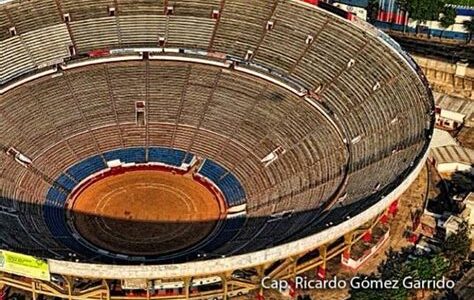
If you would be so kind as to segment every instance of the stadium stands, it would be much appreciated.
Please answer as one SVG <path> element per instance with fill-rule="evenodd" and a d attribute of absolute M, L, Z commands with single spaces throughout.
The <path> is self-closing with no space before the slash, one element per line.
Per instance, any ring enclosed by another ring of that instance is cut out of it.
<path fill-rule="evenodd" d="M 148 161 L 153 162 L 158 162 L 177 167 L 181 166 L 186 155 L 186 152 L 170 148 L 153 147 L 153 148 L 148 149 Z M 192 159 L 192 155 L 188 156 Z"/>
<path fill-rule="evenodd" d="M 53 1 L 32 0 L 26 2 L 14 1 L 5 5 L 5 13 L 10 24 L 7 24 L 16 28 L 17 34 L 21 34 L 33 31 L 33 30 L 56 25 L 61 22 L 61 18 L 57 9 L 55 2 Z"/>
<path fill-rule="evenodd" d="M 20 38 L 16 36 L 2 41 L 0 49 L 2 53 L 1 60 L 0 60 L 2 67 L 2 76 L 0 82 L 0 84 L 5 84 L 9 79 L 13 78 L 18 77 L 30 71 L 34 70 L 35 66 L 32 60 L 24 46 Z"/>
<path fill-rule="evenodd" d="M 70 14 L 71 21 L 79 21 L 97 18 L 105 17 L 109 16 L 108 12 L 108 8 L 114 6 L 114 1 L 110 0 L 87 0 L 79 2 L 72 0 L 61 0 L 61 8 L 63 13 L 66 14 L 66 13 Z"/>
<path fill-rule="evenodd" d="M 21 35 L 21 39 L 31 55 L 35 63 L 39 68 L 61 62 L 70 55 L 68 48 L 72 43 L 69 34 L 65 25 L 61 24 L 43 29 L 36 30 L 25 33 Z"/>
<path fill-rule="evenodd" d="M 114 17 L 104 17 L 99 19 L 87 19 L 79 21 L 74 21 L 70 24 L 72 33 L 76 43 L 78 52 L 85 52 L 97 49 L 119 47 L 120 43 L 117 25 L 117 19 Z"/>
<path fill-rule="evenodd" d="M 234 206 L 239 205 L 243 203 L 245 199 L 245 193 L 237 178 L 226 170 L 217 164 L 207 159 L 202 165 L 198 172 L 212 181 L 217 185 L 224 195 L 227 201 L 229 206 Z"/>
<path fill-rule="evenodd" d="M 122 162 L 127 163 L 144 163 L 146 160 L 146 152 L 144 148 L 129 148 L 125 149 L 120 149 L 105 153 L 104 157 L 107 161 L 120 159 L 119 160 Z"/>
<path fill-rule="evenodd" d="M 9 24 L 7 16 L 7 13 L 3 10 L 1 10 L 0 13 L 0 28 L 2 29 L 0 32 L 0 40 L 2 40 L 2 41 L 6 39 L 11 35 L 8 29 L 9 29 Z M 3 50 L 2 53 L 4 53 Z"/>
<path fill-rule="evenodd" d="M 206 159 L 198 172 L 214 182 L 224 194 L 230 207 L 247 203 L 247 219 L 228 219 L 215 238 L 216 246 L 205 246 L 207 250 L 222 254 L 239 253 L 261 249 L 276 242 L 271 236 L 277 231 L 282 242 L 321 230 L 325 226 L 317 221 L 318 214 L 308 215 L 307 211 L 317 211 L 340 191 L 348 194 L 345 201 L 338 204 L 329 219 L 338 222 L 374 203 L 381 192 L 391 190 L 427 146 L 426 130 L 430 130 L 432 103 L 427 89 L 401 56 L 375 36 L 341 18 L 298 1 L 260 1 L 226 0 L 221 10 L 221 1 L 188 0 L 184 1 L 111 1 L 35 0 L 2 4 L 0 15 L 1 85 L 14 82 L 43 68 L 67 60 L 67 64 L 87 61 L 87 52 L 100 49 L 155 48 L 155 59 L 104 63 L 72 68 L 24 83 L 5 92 L 0 103 L 0 145 L 13 146 L 32 159 L 34 168 L 26 169 L 2 153 L 0 197 L 44 205 L 44 211 L 33 210 L 36 216 L 23 221 L 39 230 L 49 227 L 51 234 L 45 241 L 64 253 L 62 247 L 83 251 L 75 245 L 61 212 L 65 199 L 74 186 L 92 174 L 105 168 L 108 160 L 119 159 L 124 162 L 158 162 L 173 166 L 189 163 L 194 155 Z M 193 50 L 208 50 L 210 55 L 222 55 L 237 62 L 239 67 L 260 73 L 261 77 L 226 68 L 184 61 L 189 56 L 179 53 L 183 61 L 164 61 L 165 55 L 156 49 L 160 46 Z M 281 86 L 265 80 L 263 75 L 297 84 L 308 93 L 310 101 Z M 137 125 L 136 101 L 145 102 L 145 125 Z M 284 151 L 267 167 L 261 160 L 277 149 Z M 271 214 L 294 210 L 292 216 L 269 223 Z M 78 57 L 69 57 L 68 47 L 74 44 Z M 54 242 L 52 237 L 66 237 L 64 244 Z M 65 23 L 61 14 L 69 14 L 70 20 Z M 211 12 L 220 10 L 217 19 Z M 9 33 L 13 26 L 17 34 Z"/>
<path fill-rule="evenodd" d="M 245 221 L 245 217 L 237 217 L 225 219 L 222 226 L 217 234 L 213 239 L 209 239 L 209 241 L 200 251 L 207 253 L 213 253 L 216 249 L 220 249 L 224 245 L 225 245 L 236 236 L 238 232 L 244 225 Z"/>
<path fill-rule="evenodd" d="M 82 181 L 84 179 L 94 173 L 101 170 L 106 168 L 103 159 L 99 156 L 94 156 L 82 161 L 68 169 L 66 172 L 68 174 L 78 182 Z"/>
<path fill-rule="evenodd" d="M 107 167 L 103 164 L 102 156 L 106 161 L 119 159 L 123 163 L 136 163 L 157 162 L 178 168 L 184 162 L 189 163 L 194 155 L 186 155 L 185 151 L 170 148 L 158 147 L 150 147 L 148 151 L 148 160 L 145 159 L 146 148 L 130 148 L 113 150 L 89 158 L 70 167 L 53 182 L 46 194 L 43 206 L 43 212 L 37 217 L 44 217 L 45 223 L 54 238 L 68 247 L 81 253 L 90 253 L 96 249 L 90 245 L 81 245 L 85 242 L 76 238 L 66 220 L 64 213 L 66 202 L 70 194 L 80 181 Z M 216 172 L 202 172 L 201 176 L 205 176 L 216 184 L 223 192 L 229 207 L 241 204 L 245 202 L 245 193 L 237 179 L 216 163 L 206 159 L 204 170 L 209 169 Z M 236 234 L 245 220 L 244 216 L 223 220 L 219 231 L 204 241 L 202 247 L 194 250 L 191 255 L 205 251 L 213 251 Z M 227 173 L 223 180 L 218 177 Z"/>

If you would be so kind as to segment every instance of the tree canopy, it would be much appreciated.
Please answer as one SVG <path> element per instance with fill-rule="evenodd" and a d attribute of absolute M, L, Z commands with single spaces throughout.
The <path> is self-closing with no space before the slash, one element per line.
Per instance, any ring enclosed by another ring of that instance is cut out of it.
<path fill-rule="evenodd" d="M 387 259 L 382 262 L 378 267 L 378 274 L 372 274 L 366 277 L 372 279 L 380 279 L 384 281 L 391 280 L 398 280 L 400 283 L 405 277 L 410 276 L 418 280 L 438 279 L 449 274 L 451 272 L 458 272 L 461 262 L 465 260 L 470 252 L 470 246 L 469 231 L 467 223 L 463 221 L 460 225 L 457 233 L 449 235 L 443 243 L 441 251 L 434 254 L 414 255 L 413 248 L 405 248 L 398 252 L 396 252 L 391 249 L 387 252 Z M 379 295 L 383 295 L 383 299 L 392 300 L 403 300 L 407 299 L 414 294 L 417 290 L 408 290 L 401 286 L 398 289 L 374 290 L 350 289 L 351 300 L 372 300 L 381 299 Z"/>
<path fill-rule="evenodd" d="M 453 264 L 457 265 L 461 262 L 466 259 L 470 251 L 471 240 L 469 238 L 469 228 L 467 222 L 464 222 L 459 225 L 459 229 L 457 233 L 449 235 L 446 240 L 443 244 L 442 251 L 446 257 L 448 257 Z"/>
<path fill-rule="evenodd" d="M 474 18 L 471 18 L 471 20 L 467 20 L 463 22 L 463 25 L 466 30 L 468 33 L 468 42 L 471 41 L 472 37 L 474 34 Z"/>
<path fill-rule="evenodd" d="M 398 6 L 402 9 L 408 11 L 410 17 L 417 20 L 421 21 L 438 20 L 441 11 L 445 4 L 443 0 L 397 0 Z"/>
<path fill-rule="evenodd" d="M 435 278 L 439 279 L 446 274 L 451 265 L 444 253 L 440 253 L 429 256 L 412 256 L 412 249 L 406 248 L 399 252 L 389 250 L 387 254 L 387 259 L 378 266 L 378 275 L 372 274 L 366 277 L 370 279 L 383 280 L 383 281 L 396 280 L 401 283 L 403 279 L 409 276 L 417 280 L 429 280 Z M 407 299 L 414 294 L 417 290 L 409 290 L 400 285 L 398 289 L 375 290 L 350 289 L 351 300 L 372 300 L 381 299 L 379 295 L 384 295 L 382 299 L 391 300 L 403 300 Z"/>
<path fill-rule="evenodd" d="M 367 10 L 367 17 L 369 22 L 375 21 L 377 19 L 377 15 L 379 10 L 379 1 L 377 0 L 369 0 L 368 3 L 366 10 Z"/>
<path fill-rule="evenodd" d="M 445 3 L 450 4 L 465 6 L 474 6 L 474 0 L 445 0 Z"/>
<path fill-rule="evenodd" d="M 440 21 L 440 25 L 444 28 L 447 28 L 452 25 L 455 24 L 456 12 L 455 8 L 450 6 L 444 6 L 442 10 L 442 15 L 439 20 Z"/>

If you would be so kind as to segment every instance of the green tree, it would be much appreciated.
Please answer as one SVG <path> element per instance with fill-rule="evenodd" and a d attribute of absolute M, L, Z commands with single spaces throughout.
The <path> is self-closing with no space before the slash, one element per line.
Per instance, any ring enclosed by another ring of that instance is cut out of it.
<path fill-rule="evenodd" d="M 454 7 L 448 6 L 444 6 L 442 10 L 442 13 L 440 19 L 439 19 L 441 27 L 443 27 L 444 28 L 440 35 L 440 39 L 441 38 L 443 34 L 445 29 L 454 24 L 455 24 L 456 13 L 456 9 Z"/>
<path fill-rule="evenodd" d="M 367 11 L 367 21 L 371 23 L 377 19 L 377 17 L 379 9 L 379 1 L 377 0 L 369 0 L 368 3 L 368 5 L 366 9 Z"/>
<path fill-rule="evenodd" d="M 353 300 L 379 300 L 380 298 L 380 296 L 379 291 L 375 290 L 363 289 L 351 289 L 350 292 L 350 299 Z"/>
<path fill-rule="evenodd" d="M 410 17 L 421 22 L 432 20 L 438 20 L 440 13 L 444 5 L 444 0 L 397 0 L 397 4 L 400 8 L 400 9 L 404 10 L 408 12 Z"/>
<path fill-rule="evenodd" d="M 430 278 L 432 273 L 431 266 L 431 261 L 429 258 L 425 257 L 420 257 L 409 262 L 409 268 L 411 271 L 413 277 L 416 278 Z"/>
<path fill-rule="evenodd" d="M 469 43 L 471 41 L 474 34 L 474 18 L 471 18 L 471 20 L 467 20 L 463 22 L 463 25 L 466 30 L 468 34 L 468 38 L 467 42 Z"/>
<path fill-rule="evenodd" d="M 432 266 L 432 276 L 433 276 L 439 279 L 440 278 L 444 275 L 445 275 L 450 265 L 449 260 L 440 254 L 436 256 L 431 260 Z"/>
<path fill-rule="evenodd" d="M 432 279 L 433 277 L 437 278 L 441 278 L 445 274 L 449 267 L 449 263 L 447 259 L 440 254 L 438 254 L 433 257 L 429 258 L 430 257 L 418 257 L 412 260 L 408 261 L 408 267 L 411 271 L 412 277 L 419 279 Z"/>
<path fill-rule="evenodd" d="M 424 279 L 441 278 L 447 271 L 449 267 L 449 261 L 440 253 L 433 256 L 411 256 L 412 249 L 408 248 L 404 248 L 400 252 L 396 252 L 390 249 L 387 254 L 387 259 L 382 262 L 379 266 L 377 275 L 372 274 L 366 277 L 371 279 L 387 281 L 390 280 L 398 280 L 400 284 L 405 277 L 410 276 L 417 280 Z M 390 300 L 405 300 L 418 291 L 414 290 L 408 290 L 399 285 L 399 289 L 375 290 L 350 290 L 351 299 L 358 300 L 370 300 L 380 299 L 383 294 L 383 299 Z"/>
<path fill-rule="evenodd" d="M 446 0 L 444 1 L 448 4 L 452 4 L 466 6 L 474 6 L 474 0 Z"/>
<path fill-rule="evenodd" d="M 462 222 L 459 226 L 458 232 L 448 236 L 445 241 L 442 245 L 442 251 L 446 258 L 447 258 L 451 261 L 453 268 L 451 269 L 456 269 L 468 256 L 470 252 L 471 241 L 469 237 L 469 230 L 467 222 Z"/>
<path fill-rule="evenodd" d="M 409 291 L 403 288 L 398 289 L 390 289 L 386 290 L 376 289 L 352 289 L 349 291 L 351 300 L 378 300 L 382 299 L 387 300 L 406 300 L 409 295 Z M 367 280 L 380 280 L 381 278 L 373 274 L 367 276 Z M 383 295 L 383 298 L 380 296 Z"/>
<path fill-rule="evenodd" d="M 404 11 L 408 11 L 408 8 L 409 0 L 397 0 L 396 3 L 400 9 Z"/>
<path fill-rule="evenodd" d="M 409 248 L 405 248 L 398 252 L 392 250 L 394 249 L 390 249 L 387 253 L 387 259 L 382 262 L 378 267 L 378 271 L 383 279 L 397 279 L 402 278 L 410 272 L 406 267 L 405 264 L 409 256 L 410 250 Z"/>
<path fill-rule="evenodd" d="M 352 289 L 349 291 L 351 300 L 376 300 L 380 299 L 380 290 L 370 289 L 354 289 L 350 288 Z M 367 277 L 368 280 L 375 280 L 379 278 L 373 274 L 372 274 L 368 276 Z"/>

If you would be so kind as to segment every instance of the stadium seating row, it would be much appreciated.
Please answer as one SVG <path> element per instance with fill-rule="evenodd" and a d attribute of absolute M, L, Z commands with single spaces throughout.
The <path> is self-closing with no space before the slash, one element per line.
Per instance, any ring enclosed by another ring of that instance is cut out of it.
<path fill-rule="evenodd" d="M 210 160 L 206 160 L 201 166 L 198 173 L 204 176 L 209 179 L 217 185 L 224 195 L 227 201 L 229 206 L 236 206 L 244 203 L 245 199 L 245 193 L 241 185 L 236 177 L 225 169 L 216 163 Z"/>
<path fill-rule="evenodd" d="M 7 101 L 1 104 L 8 118 L 25 119 L 23 131 L 24 140 L 15 142 L 16 147 L 33 159 L 36 166 L 49 177 L 56 178 L 67 166 L 91 156 L 122 147 L 130 148 L 146 145 L 162 145 L 188 150 L 203 157 L 214 157 L 239 178 L 248 194 L 256 199 L 262 190 L 273 189 L 272 198 L 281 192 L 278 183 L 286 179 L 286 188 L 294 186 L 306 187 L 311 181 L 318 180 L 322 183 L 339 176 L 338 164 L 345 161 L 345 149 L 332 127 L 325 124 L 324 117 L 309 112 L 315 111 L 310 104 L 281 88 L 269 85 L 263 80 L 249 81 L 248 76 L 222 73 L 219 69 L 189 64 L 165 62 L 151 61 L 107 64 L 67 71 L 62 76 L 29 83 L 7 93 Z M 135 102 L 138 98 L 147 100 L 147 126 L 137 127 L 135 120 Z M 285 148 L 286 154 L 266 168 L 259 161 L 278 146 Z M 322 189 L 310 195 L 302 207 L 308 206 L 315 198 L 324 200 L 337 185 L 336 181 L 332 188 Z M 291 207 L 291 197 L 279 203 L 278 208 Z M 38 112 L 33 118 L 25 118 L 27 108 Z M 59 116 L 57 108 L 69 113 Z M 263 208 L 266 212 L 271 205 L 267 204 Z M 22 103 L 13 100 L 22 97 Z M 40 136 L 50 136 L 43 140 Z M 57 83 L 59 90 L 53 88 Z"/>

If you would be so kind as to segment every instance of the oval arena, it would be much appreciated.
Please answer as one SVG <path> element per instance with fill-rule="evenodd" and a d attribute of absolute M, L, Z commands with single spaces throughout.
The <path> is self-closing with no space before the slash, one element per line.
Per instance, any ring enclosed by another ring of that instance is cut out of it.
<path fill-rule="evenodd" d="M 158 255 L 175 251 L 197 243 L 210 234 L 226 215 L 226 207 L 222 197 L 217 190 L 199 179 L 194 179 L 192 173 L 176 170 L 171 170 L 158 166 L 140 166 L 112 169 L 92 178 L 76 188 L 68 199 L 65 206 L 70 210 L 74 220 L 74 227 L 81 236 L 104 249 L 114 252 L 132 255 Z"/>
<path fill-rule="evenodd" d="M 43 295 L 72 299 L 207 299 L 231 297 L 261 288 L 259 279 L 266 275 L 273 279 L 288 279 L 309 270 L 324 278 L 328 260 L 338 256 L 347 262 L 352 245 L 368 235 L 364 232 L 382 224 L 384 228 L 401 195 L 417 176 L 425 162 L 434 124 L 434 105 L 430 89 L 420 69 L 395 41 L 352 15 L 316 1 L 280 0 L 273 1 L 215 0 L 151 1 L 114 1 L 33 0 L 27 1 L 0 1 L 1 80 L 0 119 L 0 249 L 41 259 L 47 269 L 43 274 L 0 272 L 0 286 L 12 286 L 32 293 L 33 298 Z"/>

